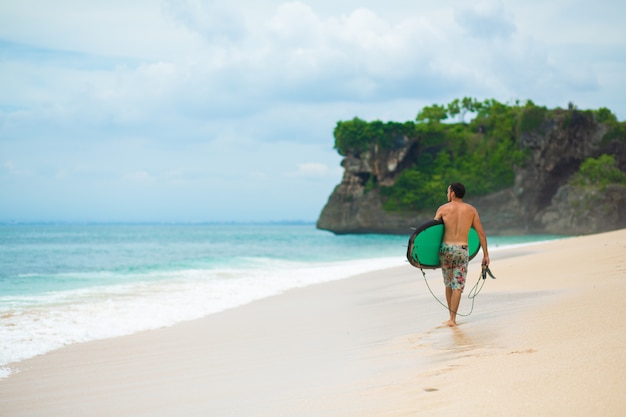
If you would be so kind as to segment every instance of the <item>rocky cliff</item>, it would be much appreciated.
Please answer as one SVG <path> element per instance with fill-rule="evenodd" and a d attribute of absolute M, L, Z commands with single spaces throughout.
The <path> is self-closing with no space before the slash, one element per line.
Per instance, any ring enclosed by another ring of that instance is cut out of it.
<path fill-rule="evenodd" d="M 527 159 L 523 166 L 516 168 L 514 186 L 486 196 L 472 197 L 472 190 L 468 188 L 465 201 L 475 206 L 479 211 L 483 225 L 490 234 L 548 233 L 565 235 L 594 233 L 626 227 L 626 186 L 617 184 L 606 188 L 573 186 L 570 181 L 585 159 L 606 154 L 614 155 L 621 171 L 626 172 L 626 138 L 607 135 L 607 126 L 595 121 L 591 113 L 570 109 L 559 112 L 531 131 L 519 135 L 519 146 L 527 150 Z M 380 149 L 376 146 L 357 154 L 348 153 L 342 161 L 344 172 L 342 181 L 333 191 L 318 220 L 317 227 L 337 233 L 379 233 L 408 234 L 410 229 L 433 217 L 437 207 L 427 212 L 388 212 L 383 209 L 383 198 L 378 187 L 367 189 L 368 180 L 373 177 L 380 186 L 391 186 L 401 171 L 415 165 L 418 157 L 417 142 L 405 137 L 398 139 L 391 149 Z M 442 203 L 444 203 L 447 184 L 442 184 Z"/>

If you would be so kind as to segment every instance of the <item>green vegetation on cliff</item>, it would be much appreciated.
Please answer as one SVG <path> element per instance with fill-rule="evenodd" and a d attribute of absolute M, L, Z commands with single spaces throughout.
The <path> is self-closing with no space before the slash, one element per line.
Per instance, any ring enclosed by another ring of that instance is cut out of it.
<path fill-rule="evenodd" d="M 396 211 L 429 209 L 439 204 L 447 184 L 454 181 L 463 182 L 474 197 L 498 191 L 513 185 L 515 169 L 526 161 L 526 152 L 520 141 L 523 135 L 539 131 L 557 120 L 566 128 L 581 118 L 606 124 L 608 130 L 604 140 L 625 137 L 625 128 L 608 109 L 602 108 L 596 111 L 578 111 L 570 104 L 570 110 L 549 110 L 532 102 L 507 104 L 490 99 L 481 102 L 465 96 L 462 100 L 457 99 L 446 105 L 435 105 L 424 107 L 417 115 L 415 120 L 403 123 L 374 121 L 369 123 L 358 118 L 348 121 L 338 122 L 334 131 L 336 151 L 343 156 L 352 155 L 358 157 L 363 153 L 374 148 L 383 149 L 393 149 L 401 145 L 408 139 L 415 145 L 416 162 L 411 168 L 402 170 L 394 180 L 394 184 L 388 187 L 380 186 L 380 193 L 384 200 L 384 209 L 391 211 Z M 378 179 L 369 177 L 365 190 L 378 189 Z M 468 114 L 472 120 L 465 121 Z"/>
<path fill-rule="evenodd" d="M 349 153 L 357 155 L 367 150 L 375 144 L 387 149 L 391 148 L 395 145 L 397 140 L 405 136 L 413 138 L 415 133 L 415 124 L 412 122 L 401 123 L 393 122 L 384 123 L 380 121 L 367 122 L 358 118 L 352 120 L 343 122 L 338 122 L 334 132 L 335 138 L 335 147 L 340 155 L 345 156 Z"/>
<path fill-rule="evenodd" d="M 572 184 L 578 186 L 591 186 L 605 188 L 611 184 L 621 184 L 626 185 L 626 174 L 620 170 L 614 156 L 605 154 L 597 158 L 588 158 L 582 163 L 579 170 L 573 179 Z"/>

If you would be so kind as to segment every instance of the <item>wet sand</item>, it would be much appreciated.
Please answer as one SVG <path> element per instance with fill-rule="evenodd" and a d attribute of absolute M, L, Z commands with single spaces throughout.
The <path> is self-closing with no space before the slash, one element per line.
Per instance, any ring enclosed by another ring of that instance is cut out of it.
<path fill-rule="evenodd" d="M 623 382 L 626 378 L 626 312 L 620 291 L 626 278 L 626 230 L 492 252 L 492 268 L 497 280 L 488 279 L 469 317 L 459 317 L 459 326 L 453 329 L 443 325 L 448 313 L 430 295 L 420 272 L 406 263 L 398 267 L 295 290 L 201 319 L 129 336 L 71 346 L 10 366 L 20 372 L 0 381 L 0 416 L 291 416 L 559 416 L 622 416 L 626 410 Z M 461 302 L 460 313 L 469 312 L 472 302 L 465 297 L 479 275 L 480 254 L 471 264 L 467 290 Z M 427 271 L 428 282 L 437 296 L 444 293 L 439 271 Z"/>

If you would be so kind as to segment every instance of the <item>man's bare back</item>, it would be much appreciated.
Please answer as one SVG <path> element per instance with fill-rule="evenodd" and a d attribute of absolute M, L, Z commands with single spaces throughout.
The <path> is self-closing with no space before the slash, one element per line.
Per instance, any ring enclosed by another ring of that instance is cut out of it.
<path fill-rule="evenodd" d="M 473 226 L 477 231 L 483 252 L 484 257 L 483 262 L 488 265 L 489 259 L 487 249 L 486 238 L 477 210 L 469 204 L 465 203 L 459 198 L 448 187 L 448 203 L 440 206 L 435 215 L 436 220 L 443 220 L 444 224 L 444 230 L 443 243 L 454 245 L 467 245 L 469 229 Z"/>
<path fill-rule="evenodd" d="M 452 201 L 440 207 L 435 218 L 443 220 L 445 226 L 443 240 L 444 243 L 456 245 L 468 245 L 468 235 L 470 227 L 474 224 L 474 220 L 476 217 L 476 210 L 470 205 L 466 203 Z"/>

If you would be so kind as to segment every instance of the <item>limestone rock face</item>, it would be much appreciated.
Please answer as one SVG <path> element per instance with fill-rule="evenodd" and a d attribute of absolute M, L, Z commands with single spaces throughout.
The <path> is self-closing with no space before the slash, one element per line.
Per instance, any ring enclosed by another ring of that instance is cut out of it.
<path fill-rule="evenodd" d="M 626 227 L 626 186 L 610 186 L 608 190 L 591 187 L 570 187 L 569 181 L 585 159 L 606 154 L 614 155 L 621 170 L 626 172 L 626 138 L 619 138 L 608 141 L 603 139 L 607 131 L 606 126 L 595 122 L 589 112 L 563 111 L 535 130 L 521 135 L 520 146 L 528 151 L 527 164 L 515 170 L 515 181 L 512 187 L 487 196 L 473 197 L 468 189 L 465 201 L 478 208 L 484 228 L 491 234 L 547 233 L 568 235 L 593 233 Z M 316 227 L 336 233 L 382 233 L 409 234 L 412 228 L 435 216 L 436 206 L 429 212 L 388 212 L 383 209 L 383 200 L 377 186 L 391 186 L 402 171 L 413 166 L 418 158 L 418 143 L 405 137 L 397 140 L 391 149 L 380 150 L 376 146 L 364 153 L 347 155 L 342 162 L 344 173 L 341 183 L 335 188 L 319 217 Z M 446 203 L 444 192 L 447 184 L 442 184 L 442 203 Z"/>
<path fill-rule="evenodd" d="M 536 221 L 544 226 L 547 233 L 562 234 L 566 233 L 576 235 L 603 232 L 626 227 L 626 186 L 614 184 L 604 188 L 587 188 L 568 185 L 559 188 L 548 208 L 537 213 Z"/>

